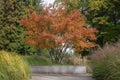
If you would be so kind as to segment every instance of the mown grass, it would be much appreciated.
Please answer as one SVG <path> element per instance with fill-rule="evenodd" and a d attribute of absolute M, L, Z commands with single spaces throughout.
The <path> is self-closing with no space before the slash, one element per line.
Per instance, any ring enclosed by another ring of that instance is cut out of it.
<path fill-rule="evenodd" d="M 28 56 L 23 56 L 24 59 L 28 61 L 29 65 L 33 66 L 44 65 L 52 65 L 52 63 L 48 57 L 36 55 L 30 55 Z"/>
<path fill-rule="evenodd" d="M 23 56 L 23 57 L 27 62 L 28 60 L 29 65 L 34 66 L 40 66 L 44 65 L 42 66 L 47 65 L 70 65 L 72 64 L 66 63 L 60 63 L 62 64 L 58 63 L 59 64 L 55 63 L 52 63 L 52 62 L 49 57 L 36 55 L 30 55 L 28 56 Z"/>

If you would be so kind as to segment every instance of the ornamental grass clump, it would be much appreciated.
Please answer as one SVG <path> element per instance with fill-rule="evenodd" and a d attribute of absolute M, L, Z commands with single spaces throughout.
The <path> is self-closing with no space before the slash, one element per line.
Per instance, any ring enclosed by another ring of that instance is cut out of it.
<path fill-rule="evenodd" d="M 29 80 L 30 76 L 29 66 L 27 64 L 20 55 L 15 54 L 17 53 L 13 53 L 2 51 L 0 51 L 0 80 Z"/>
<path fill-rule="evenodd" d="M 97 49 L 99 50 L 94 51 L 93 55 L 92 56 L 92 62 L 91 66 L 93 71 L 93 75 L 96 79 L 97 80 L 120 80 L 120 42 L 117 43 L 113 45 L 106 45 L 102 48 Z"/>

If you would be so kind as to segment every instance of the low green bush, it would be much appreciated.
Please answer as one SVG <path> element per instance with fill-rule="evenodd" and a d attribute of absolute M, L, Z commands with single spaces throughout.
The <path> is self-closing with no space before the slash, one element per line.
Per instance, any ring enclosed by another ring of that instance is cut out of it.
<path fill-rule="evenodd" d="M 22 57 L 29 63 L 29 65 L 33 66 L 46 65 L 51 65 L 52 64 L 51 60 L 47 57 L 46 56 L 32 55 L 30 55 L 26 56 L 28 55 Z"/>
<path fill-rule="evenodd" d="M 15 53 L 6 52 L 4 51 L 0 51 L 0 80 L 29 80 L 30 78 L 30 72 L 29 67 L 25 61 L 24 62 L 23 58 Z"/>
<path fill-rule="evenodd" d="M 120 43 L 116 43 L 118 44 L 113 45 L 115 46 L 111 45 L 107 45 L 101 49 L 100 47 L 98 50 L 94 51 L 93 55 L 92 56 L 92 60 L 91 65 L 92 69 L 93 73 L 92 71 L 94 78 L 95 76 L 96 80 L 120 80 Z"/>
<path fill-rule="evenodd" d="M 61 63 L 52 63 L 51 59 L 49 57 L 45 55 L 26 55 L 22 57 L 30 64 L 28 65 L 35 66 L 41 66 L 45 65 L 43 66 L 48 65 L 46 66 L 51 65 L 72 65 L 72 64 L 66 61 L 66 63 L 64 59 L 64 63 L 59 64 Z M 66 56 L 66 58 L 67 58 L 67 57 Z"/>

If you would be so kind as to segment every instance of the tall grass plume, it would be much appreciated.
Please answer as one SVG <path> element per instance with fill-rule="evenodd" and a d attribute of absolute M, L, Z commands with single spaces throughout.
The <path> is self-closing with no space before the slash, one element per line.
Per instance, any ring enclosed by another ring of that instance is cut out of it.
<path fill-rule="evenodd" d="M 27 64 L 20 55 L 15 54 L 17 53 L 13 53 L 2 51 L 0 51 L 0 80 L 29 80 L 30 76 L 29 66 Z"/>

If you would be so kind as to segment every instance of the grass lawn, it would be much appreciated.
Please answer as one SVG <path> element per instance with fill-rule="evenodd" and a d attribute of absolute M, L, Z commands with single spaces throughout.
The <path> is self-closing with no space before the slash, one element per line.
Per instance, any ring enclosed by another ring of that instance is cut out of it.
<path fill-rule="evenodd" d="M 52 63 L 48 57 L 36 55 L 32 55 L 30 56 L 23 56 L 24 59 L 28 61 L 28 62 L 31 66 L 44 65 L 52 65 Z"/>

